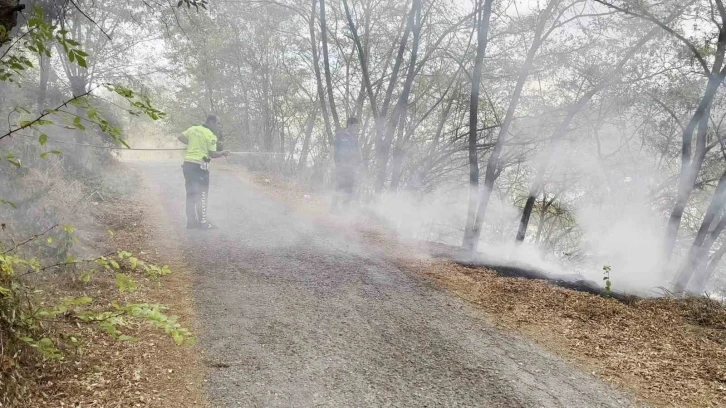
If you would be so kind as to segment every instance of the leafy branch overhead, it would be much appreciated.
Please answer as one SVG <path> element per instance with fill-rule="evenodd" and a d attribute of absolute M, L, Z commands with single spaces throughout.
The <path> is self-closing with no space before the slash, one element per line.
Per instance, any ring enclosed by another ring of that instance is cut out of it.
<path fill-rule="evenodd" d="M 189 8 L 194 7 L 198 12 L 200 7 L 205 10 L 207 9 L 207 5 L 210 4 L 205 0 L 179 0 L 177 4 L 177 7 L 181 7 L 185 5 Z"/>

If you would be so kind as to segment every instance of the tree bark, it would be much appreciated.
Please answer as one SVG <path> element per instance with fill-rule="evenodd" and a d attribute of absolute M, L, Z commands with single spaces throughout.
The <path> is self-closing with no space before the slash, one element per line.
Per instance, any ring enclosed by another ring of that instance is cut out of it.
<path fill-rule="evenodd" d="M 611 84 L 619 74 L 627 62 L 646 44 L 658 33 L 659 28 L 655 27 L 649 32 L 628 51 L 615 66 L 608 78 L 602 81 L 591 90 L 580 98 L 575 104 L 570 107 L 563 121 L 555 132 L 549 144 L 545 158 L 537 165 L 535 178 L 531 185 L 529 195 L 524 207 L 516 239 L 517 242 L 522 242 L 525 238 L 530 218 L 536 199 L 541 193 L 544 186 L 544 181 L 545 173 L 554 153 L 557 149 L 562 140 L 567 133 L 570 125 L 574 118 L 589 102 L 596 94 Z"/>
<path fill-rule="evenodd" d="M 714 243 L 726 227 L 726 213 L 722 210 L 720 213 L 720 219 L 712 231 L 711 230 L 702 246 L 704 250 L 704 257 L 698 261 L 697 265 L 694 270 L 694 274 L 690 282 L 686 287 L 686 290 L 695 293 L 702 293 L 712 276 L 711 266 L 714 258 L 712 257 L 711 262 L 708 261 L 707 256 L 713 246 Z"/>
<path fill-rule="evenodd" d="M 472 247 L 472 242 L 476 211 L 476 198 L 478 193 L 479 183 L 479 170 L 477 146 L 478 134 L 477 130 L 478 126 L 478 108 L 482 73 L 483 59 L 485 54 L 488 41 L 488 34 L 493 0 L 484 0 L 484 6 L 480 12 L 477 19 L 477 49 L 472 77 L 470 100 L 469 119 L 468 150 L 469 172 L 469 194 L 466 227 L 462 245 L 464 247 Z"/>
<path fill-rule="evenodd" d="M 326 17 L 325 4 L 325 0 L 320 0 L 320 14 L 321 36 L 323 53 L 324 67 L 327 89 L 329 103 L 334 125 L 335 125 L 335 131 L 341 128 L 339 119 L 335 103 L 334 92 L 329 62 L 328 43 Z M 332 143 L 332 136 L 331 138 L 331 145 Z"/>
<path fill-rule="evenodd" d="M 692 285 L 688 289 L 693 293 L 700 294 L 704 292 L 708 283 L 712 278 L 718 265 L 726 252 L 726 244 L 722 244 L 722 245 L 711 258 L 711 260 L 704 266 L 703 270 L 696 274 Z"/>
<path fill-rule="evenodd" d="M 334 135 L 331 126 L 330 118 L 325 101 L 325 93 L 322 81 L 322 78 L 319 66 L 319 62 L 318 45 L 315 34 L 315 26 L 316 6 L 317 0 L 312 0 L 312 10 L 309 22 L 309 27 L 313 60 L 313 68 L 316 79 L 316 84 L 317 92 L 326 132 L 328 142 L 332 147 Z"/>
<path fill-rule="evenodd" d="M 664 259 L 670 259 L 674 250 L 678 232 L 687 203 L 695 187 L 695 182 L 699 173 L 705 157 L 705 142 L 707 135 L 707 126 L 710 114 L 711 105 L 726 75 L 726 68 L 722 68 L 726 46 L 726 31 L 722 26 L 718 39 L 718 45 L 713 68 L 703 95 L 696 110 L 682 133 L 681 166 L 678 189 L 673 209 L 670 215 L 667 227 L 664 251 Z M 692 139 L 693 133 L 699 124 L 701 124 L 697 141 L 695 156 L 691 161 Z"/>
<path fill-rule="evenodd" d="M 694 272 L 707 256 L 710 249 L 710 245 L 704 245 L 711 227 L 717 215 L 722 212 L 726 203 L 726 172 L 724 172 L 720 179 L 693 243 L 690 249 L 686 260 L 680 270 L 674 283 L 674 291 L 681 294 L 686 288 L 693 275 Z"/>
<path fill-rule="evenodd" d="M 298 171 L 302 171 L 306 168 L 310 146 L 311 139 L 312 133 L 316 119 L 317 119 L 318 109 L 314 108 L 311 114 L 306 127 L 305 133 L 300 159 L 298 165 Z"/>
<path fill-rule="evenodd" d="M 38 113 L 42 113 L 46 109 L 47 93 L 48 85 L 51 72 L 50 58 L 44 55 L 40 55 L 40 73 L 39 86 L 37 100 L 36 104 Z"/>
<path fill-rule="evenodd" d="M 479 201 L 474 222 L 470 223 L 468 217 L 464 243 L 464 248 L 472 252 L 476 251 L 484 219 L 494 183 L 500 172 L 501 154 L 505 140 L 513 119 L 525 83 L 533 64 L 535 56 L 543 41 L 542 35 L 546 24 L 554 8 L 560 0 L 551 0 L 546 8 L 539 17 L 534 34 L 534 38 L 518 76 L 517 82 L 508 107 L 507 113 L 503 121 L 494 147 L 488 161 L 484 184 Z"/>
<path fill-rule="evenodd" d="M 387 165 L 389 152 L 392 141 L 386 139 L 385 119 L 388 114 L 390 103 L 403 60 L 405 50 L 413 23 L 415 11 L 415 5 L 411 5 L 413 6 L 406 19 L 406 24 L 399 46 L 397 54 L 388 84 L 381 109 L 377 118 L 375 118 L 375 126 L 376 138 L 375 142 L 376 160 L 377 166 Z M 382 183 L 378 178 L 374 186 L 376 193 L 381 193 L 384 187 L 385 177 Z"/>
<path fill-rule="evenodd" d="M 412 4 L 411 19 L 411 25 L 413 32 L 411 54 L 403 89 L 394 108 L 385 131 L 385 136 L 378 151 L 379 155 L 377 161 L 378 169 L 375 186 L 375 191 L 379 193 L 384 189 L 387 176 L 388 158 L 397 127 L 399 130 L 399 135 L 403 136 L 403 126 L 405 122 L 409 98 L 415 76 L 415 69 L 418 55 L 418 51 L 420 40 L 420 33 L 422 28 L 421 9 L 421 0 L 413 0 Z"/>

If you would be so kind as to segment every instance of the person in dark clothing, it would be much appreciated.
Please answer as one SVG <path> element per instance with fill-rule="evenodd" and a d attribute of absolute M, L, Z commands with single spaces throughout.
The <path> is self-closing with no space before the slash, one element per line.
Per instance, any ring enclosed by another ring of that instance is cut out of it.
<path fill-rule="evenodd" d="M 207 213 L 209 182 L 209 164 L 212 158 L 228 156 L 228 151 L 217 151 L 217 135 L 219 131 L 219 122 L 216 116 L 210 115 L 202 126 L 193 126 L 185 131 L 178 137 L 179 141 L 187 145 L 187 149 L 182 167 L 185 180 L 187 228 L 192 229 L 213 229 L 214 227 L 207 219 Z"/>
<path fill-rule="evenodd" d="M 350 202 L 354 193 L 357 181 L 357 175 L 361 161 L 361 154 L 358 140 L 359 124 L 357 118 L 352 117 L 347 120 L 347 127 L 336 134 L 334 141 L 334 154 L 335 170 L 334 175 L 335 191 L 333 201 L 333 211 L 337 211 L 341 201 L 346 207 Z"/>

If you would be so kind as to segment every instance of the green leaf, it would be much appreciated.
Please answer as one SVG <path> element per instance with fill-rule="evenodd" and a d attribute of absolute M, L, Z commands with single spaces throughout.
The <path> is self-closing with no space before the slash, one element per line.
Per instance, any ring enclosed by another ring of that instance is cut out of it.
<path fill-rule="evenodd" d="M 172 333 L 172 337 L 173 339 L 177 345 L 182 345 L 184 341 L 184 336 L 178 332 L 176 331 Z"/>
<path fill-rule="evenodd" d="M 0 198 L 0 204 L 3 204 L 11 206 L 13 209 L 17 209 L 17 207 L 14 203 Z"/>
<path fill-rule="evenodd" d="M 39 137 L 39 142 L 41 146 L 46 144 L 48 138 L 47 134 L 42 133 Z"/>
<path fill-rule="evenodd" d="M 96 271 L 94 270 L 89 270 L 91 271 L 86 271 L 81 274 L 80 277 L 81 281 L 85 283 L 89 283 Z"/>
<path fill-rule="evenodd" d="M 127 275 L 120 273 L 116 273 L 116 283 L 118 288 L 120 292 L 132 292 L 136 290 L 137 286 L 133 279 Z"/>
<path fill-rule="evenodd" d="M 138 340 L 136 338 L 131 336 L 126 335 L 122 335 L 118 337 L 119 342 L 120 341 L 135 342 Z"/>
<path fill-rule="evenodd" d="M 55 155 L 61 155 L 62 153 L 61 151 L 57 150 L 53 150 L 49 153 L 51 153 Z"/>
<path fill-rule="evenodd" d="M 43 159 L 47 159 L 49 152 L 45 152 L 41 153 L 40 157 Z"/>
<path fill-rule="evenodd" d="M 85 58 L 82 57 L 77 55 L 76 57 L 78 65 L 84 68 L 87 68 L 87 64 Z"/>
<path fill-rule="evenodd" d="M 78 116 L 76 116 L 73 122 L 73 125 L 77 128 L 81 130 L 85 130 L 86 129 L 84 125 L 81 122 L 82 118 Z"/>

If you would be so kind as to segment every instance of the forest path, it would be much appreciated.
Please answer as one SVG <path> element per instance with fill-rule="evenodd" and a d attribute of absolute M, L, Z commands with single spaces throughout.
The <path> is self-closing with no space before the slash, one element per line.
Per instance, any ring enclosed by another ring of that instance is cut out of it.
<path fill-rule="evenodd" d="M 207 391 L 214 407 L 249 406 L 347 407 L 396 406 L 530 407 L 620 407 L 633 405 L 624 395 L 524 339 L 501 331 L 485 320 L 470 305 L 416 276 L 403 272 L 349 235 L 296 213 L 258 191 L 228 169 L 211 168 L 210 219 L 220 228 L 210 231 L 186 230 L 184 215 L 184 182 L 179 162 L 135 162 L 129 164 L 140 171 L 150 199 L 159 201 L 168 215 L 154 221 L 159 224 L 154 230 L 168 232 L 153 239 L 180 247 L 193 277 L 194 301 L 201 331 L 200 342 L 212 364 L 206 379 Z"/>

